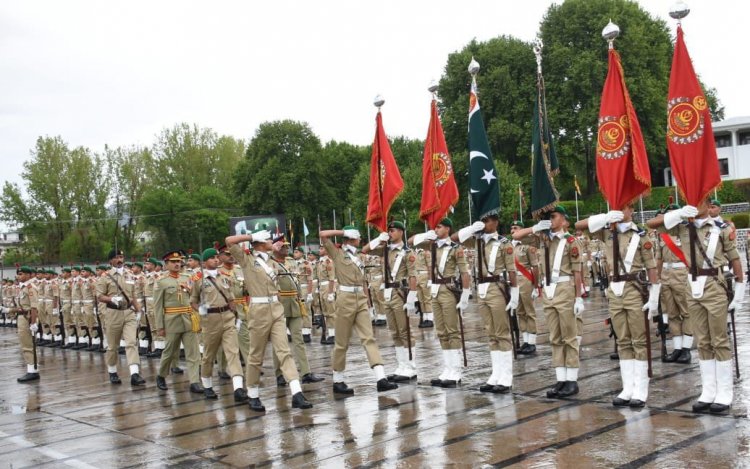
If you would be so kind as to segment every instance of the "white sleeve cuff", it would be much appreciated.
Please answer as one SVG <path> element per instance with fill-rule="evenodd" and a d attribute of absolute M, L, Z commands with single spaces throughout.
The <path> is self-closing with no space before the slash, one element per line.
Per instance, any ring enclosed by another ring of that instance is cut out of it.
<path fill-rule="evenodd" d="M 682 218 L 679 210 L 672 210 L 674 211 L 667 212 L 664 216 L 664 225 L 666 229 L 671 229 L 679 224 L 682 220 Z"/>
<path fill-rule="evenodd" d="M 606 223 L 606 214 L 596 214 L 598 215 L 593 215 L 589 217 L 588 222 L 588 227 L 590 234 L 598 231 L 605 227 Z"/>

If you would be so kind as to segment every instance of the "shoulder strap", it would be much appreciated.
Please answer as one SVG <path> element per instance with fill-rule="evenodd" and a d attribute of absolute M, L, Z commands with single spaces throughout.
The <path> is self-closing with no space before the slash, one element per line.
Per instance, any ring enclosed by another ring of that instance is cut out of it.
<path fill-rule="evenodd" d="M 211 276 L 207 276 L 206 278 L 210 281 L 225 300 L 227 304 L 227 305 L 231 305 L 231 302 L 227 297 L 222 290 L 216 283 L 213 277 Z"/>
<path fill-rule="evenodd" d="M 115 284 L 121 294 L 129 304 L 131 304 L 131 300 L 130 299 L 120 286 L 116 279 L 108 272 L 106 274 Z"/>

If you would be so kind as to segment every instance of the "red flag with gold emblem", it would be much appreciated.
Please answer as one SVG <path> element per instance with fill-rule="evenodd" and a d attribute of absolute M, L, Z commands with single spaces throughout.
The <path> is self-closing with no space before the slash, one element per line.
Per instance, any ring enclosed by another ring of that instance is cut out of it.
<path fill-rule="evenodd" d="M 459 197 L 458 190 L 451 161 L 437 109 L 436 100 L 433 98 L 431 105 L 431 116 L 423 155 L 422 194 L 420 213 L 420 219 L 426 222 L 430 229 L 434 229 L 437 225 L 457 202 Z"/>
<path fill-rule="evenodd" d="M 711 118 L 706 99 L 697 78 L 688 52 L 684 42 L 682 28 L 678 25 L 677 34 L 669 85 L 667 143 L 670 159 L 671 169 L 675 179 L 688 204 L 696 206 L 712 191 L 721 184 L 721 179 L 711 122 Z"/>
<path fill-rule="evenodd" d="M 651 178 L 647 155 L 639 123 L 624 80 L 624 74 L 619 55 L 612 47 L 609 51 L 609 68 L 602 95 L 599 118 L 596 165 L 599 184 L 601 191 L 613 210 L 619 210 L 636 199 L 651 188 Z"/>
<path fill-rule="evenodd" d="M 366 221 L 383 232 L 387 231 L 388 213 L 393 203 L 403 190 L 404 184 L 384 130 L 380 110 L 376 117 L 376 133 L 372 149 L 369 194 Z"/>

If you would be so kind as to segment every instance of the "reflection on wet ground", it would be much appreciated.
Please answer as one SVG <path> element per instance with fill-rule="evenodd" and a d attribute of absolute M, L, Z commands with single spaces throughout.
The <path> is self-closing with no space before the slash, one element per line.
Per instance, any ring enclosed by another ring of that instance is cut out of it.
<path fill-rule="evenodd" d="M 618 364 L 609 358 L 613 345 L 605 325 L 605 300 L 597 289 L 587 301 L 579 383 L 581 392 L 571 400 L 547 400 L 545 392 L 555 379 L 542 318 L 537 355 L 516 360 L 513 394 L 493 395 L 478 391 L 492 370 L 481 319 L 472 307 L 465 316 L 468 363 L 461 387 L 454 389 L 431 388 L 429 380 L 441 371 L 442 360 L 434 329 L 419 329 L 412 317 L 412 332 L 417 338 L 419 381 L 386 393 L 377 393 L 365 356 L 355 338 L 350 349 L 346 382 L 356 390 L 350 398 L 334 397 L 331 391 L 330 347 L 314 341 L 306 347 L 312 369 L 326 378 L 324 382 L 302 387 L 315 408 L 305 411 L 292 409 L 288 387 L 277 388 L 268 349 L 261 397 L 268 411 L 262 416 L 233 401 L 230 381 L 214 381 L 220 400 L 208 401 L 189 392 L 185 374 L 168 377 L 169 391 L 159 392 L 154 383 L 158 360 L 143 358 L 142 373 L 149 383 L 145 389 L 135 391 L 128 385 L 110 386 L 101 354 L 39 347 L 42 381 L 27 386 L 14 380 L 23 370 L 14 329 L 0 328 L 0 346 L 5 378 L 0 384 L 0 459 L 11 467 L 121 467 L 162 466 L 215 467 L 220 466 L 433 467 L 452 466 L 609 467 L 728 467 L 746 465 L 750 454 L 750 424 L 747 419 L 750 385 L 744 375 L 750 372 L 750 321 L 746 310 L 736 316 L 742 379 L 735 382 L 735 397 L 730 416 L 694 415 L 690 407 L 701 392 L 696 351 L 691 365 L 660 363 L 658 339 L 652 334 L 654 376 L 646 409 L 616 409 L 610 404 L 620 387 Z M 395 367 L 394 351 L 387 328 L 375 328 L 388 372 Z M 121 373 L 125 372 L 125 359 L 121 356 Z"/>

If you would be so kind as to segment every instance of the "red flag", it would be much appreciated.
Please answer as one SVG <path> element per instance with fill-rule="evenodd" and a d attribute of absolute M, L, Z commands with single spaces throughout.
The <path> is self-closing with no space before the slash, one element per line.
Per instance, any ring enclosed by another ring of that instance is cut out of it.
<path fill-rule="evenodd" d="M 601 192 L 614 210 L 620 210 L 626 205 L 632 202 L 651 187 L 651 178 L 647 155 L 639 123 L 624 81 L 624 74 L 619 55 L 614 49 L 609 49 L 609 58 L 608 73 L 604 86 L 600 108 L 597 149 L 597 176 Z"/>
<path fill-rule="evenodd" d="M 427 223 L 430 229 L 434 229 L 437 225 L 446 215 L 453 206 L 457 203 L 459 196 L 451 161 L 437 109 L 436 100 L 433 98 L 431 105 L 431 116 L 423 155 L 422 194 L 420 213 L 420 218 Z"/>
<path fill-rule="evenodd" d="M 693 68 L 691 60 L 684 42 L 682 28 L 678 27 L 669 85 L 667 142 L 672 173 L 682 193 L 688 204 L 696 206 L 712 191 L 721 184 L 721 179 L 708 105 Z"/>
<path fill-rule="evenodd" d="M 372 149 L 369 197 L 366 221 L 383 232 L 387 230 L 388 213 L 393 203 L 403 190 L 404 184 L 384 130 L 380 110 L 376 117 L 376 133 Z"/>

